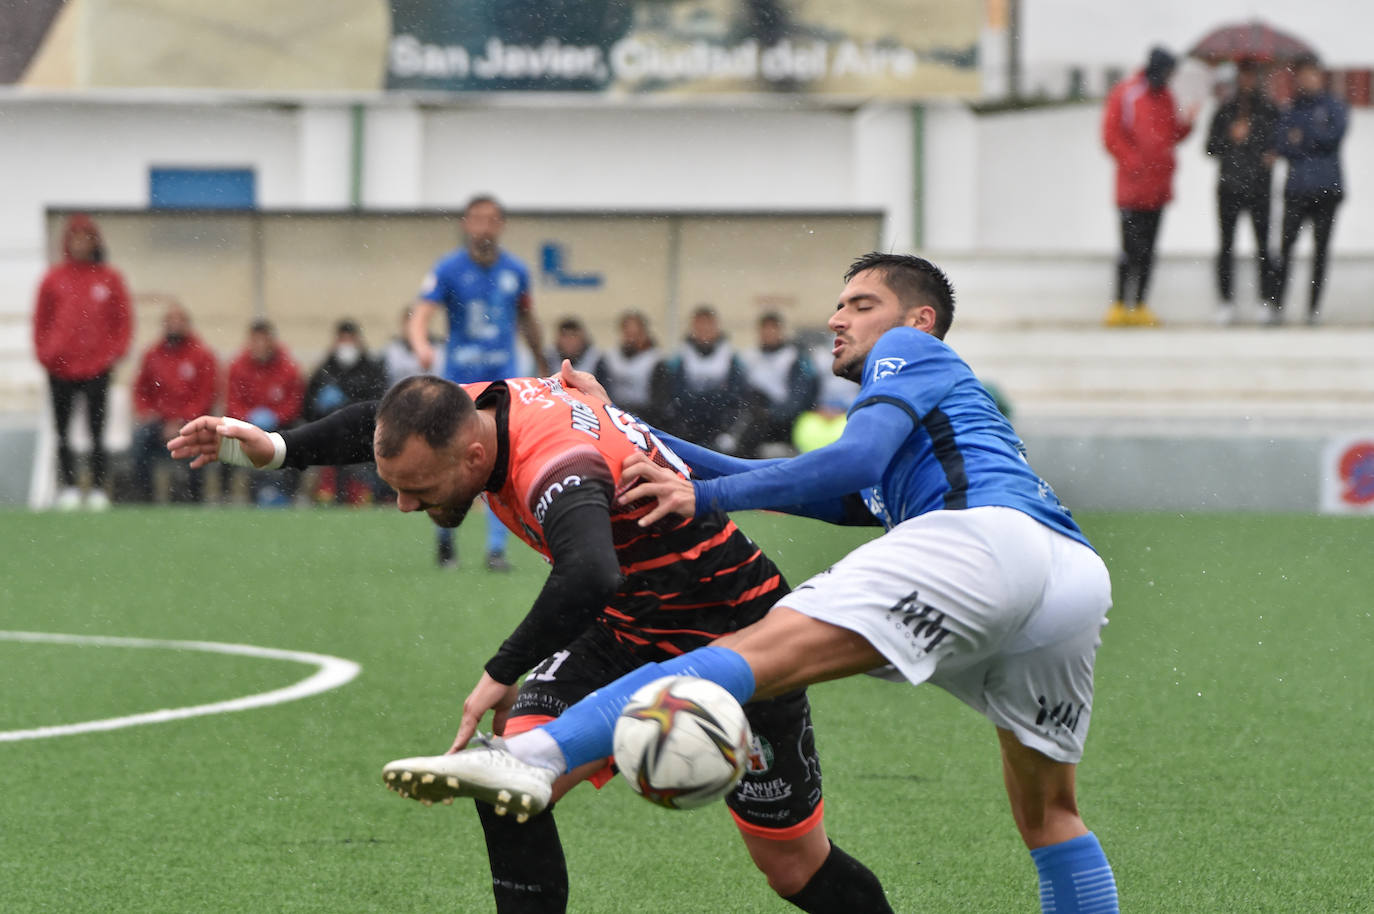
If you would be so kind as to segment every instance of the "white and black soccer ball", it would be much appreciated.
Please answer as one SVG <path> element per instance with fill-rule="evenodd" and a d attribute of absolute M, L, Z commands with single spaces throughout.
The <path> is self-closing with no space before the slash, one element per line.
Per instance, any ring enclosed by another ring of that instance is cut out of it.
<path fill-rule="evenodd" d="M 653 803 L 672 809 L 690 809 L 720 799 L 735 787 L 746 769 L 752 736 L 743 708 L 725 689 L 711 681 L 687 676 L 666 676 L 636 690 L 618 718 L 613 737 L 615 763 L 631 788 Z"/>

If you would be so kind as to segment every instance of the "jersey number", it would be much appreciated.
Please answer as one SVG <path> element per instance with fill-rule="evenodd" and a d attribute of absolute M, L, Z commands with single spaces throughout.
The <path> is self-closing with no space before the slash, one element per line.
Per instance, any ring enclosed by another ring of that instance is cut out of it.
<path fill-rule="evenodd" d="M 675 470 L 684 476 L 690 478 L 690 470 L 680 458 L 657 438 L 646 425 L 629 414 L 610 404 L 606 404 L 604 408 L 616 428 L 620 431 L 638 448 L 651 456 L 655 451 Z"/>
<path fill-rule="evenodd" d="M 572 654 L 567 650 L 559 650 L 548 657 L 526 677 L 526 681 L 553 681 L 557 670 Z"/>
<path fill-rule="evenodd" d="M 496 324 L 489 319 L 486 302 L 479 300 L 473 300 L 468 303 L 465 309 L 466 335 L 471 340 L 492 340 L 499 336 L 500 330 Z"/>

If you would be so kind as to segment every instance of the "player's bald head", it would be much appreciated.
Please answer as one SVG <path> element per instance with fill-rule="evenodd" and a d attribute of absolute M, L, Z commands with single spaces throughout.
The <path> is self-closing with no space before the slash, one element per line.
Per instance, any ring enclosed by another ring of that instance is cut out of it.
<path fill-rule="evenodd" d="M 476 416 L 474 401 L 460 385 L 434 376 L 416 375 L 399 382 L 388 391 L 378 408 L 374 441 L 375 456 L 382 458 L 398 457 L 411 437 L 420 437 L 430 449 L 441 450 L 454 442 L 464 426 Z"/>
<path fill-rule="evenodd" d="M 872 270 L 896 296 L 903 311 L 922 306 L 930 306 L 936 313 L 935 325 L 931 333 L 942 340 L 952 323 L 955 307 L 953 287 L 944 272 L 930 261 L 913 255 L 891 253 L 873 252 L 860 257 L 853 262 L 844 276 L 846 283 L 859 274 Z"/>

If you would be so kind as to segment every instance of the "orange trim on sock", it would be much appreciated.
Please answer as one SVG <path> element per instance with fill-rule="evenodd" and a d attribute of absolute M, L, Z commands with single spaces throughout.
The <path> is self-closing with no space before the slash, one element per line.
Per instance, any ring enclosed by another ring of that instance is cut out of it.
<path fill-rule="evenodd" d="M 822 823 L 824 808 L 823 798 L 811 815 L 801 822 L 784 828 L 762 826 L 746 821 L 731 807 L 730 811 L 740 831 L 760 838 L 782 841 L 798 838 L 810 832 Z"/>

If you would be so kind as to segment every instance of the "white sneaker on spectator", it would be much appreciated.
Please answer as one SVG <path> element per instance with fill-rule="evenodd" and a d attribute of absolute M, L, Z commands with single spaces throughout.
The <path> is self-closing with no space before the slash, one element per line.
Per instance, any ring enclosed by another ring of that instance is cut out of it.
<path fill-rule="evenodd" d="M 1267 310 L 1264 321 L 1265 325 L 1276 326 L 1283 324 L 1283 312 L 1271 305 Z"/>
<path fill-rule="evenodd" d="M 1309 310 L 1306 319 L 1307 326 L 1317 326 L 1321 320 L 1321 313 L 1320 309 Z"/>
<path fill-rule="evenodd" d="M 66 512 L 74 511 L 81 507 L 82 499 L 81 490 L 73 486 L 68 486 L 60 489 L 54 501 L 53 506 L 57 511 Z"/>
<path fill-rule="evenodd" d="M 1237 309 L 1233 302 L 1223 302 L 1219 304 L 1216 314 L 1216 320 L 1219 325 L 1224 326 L 1230 326 L 1237 322 Z"/>
<path fill-rule="evenodd" d="M 109 499 L 103 489 L 92 489 L 86 497 L 85 506 L 87 510 L 95 512 L 103 512 L 108 510 L 111 504 Z"/>

